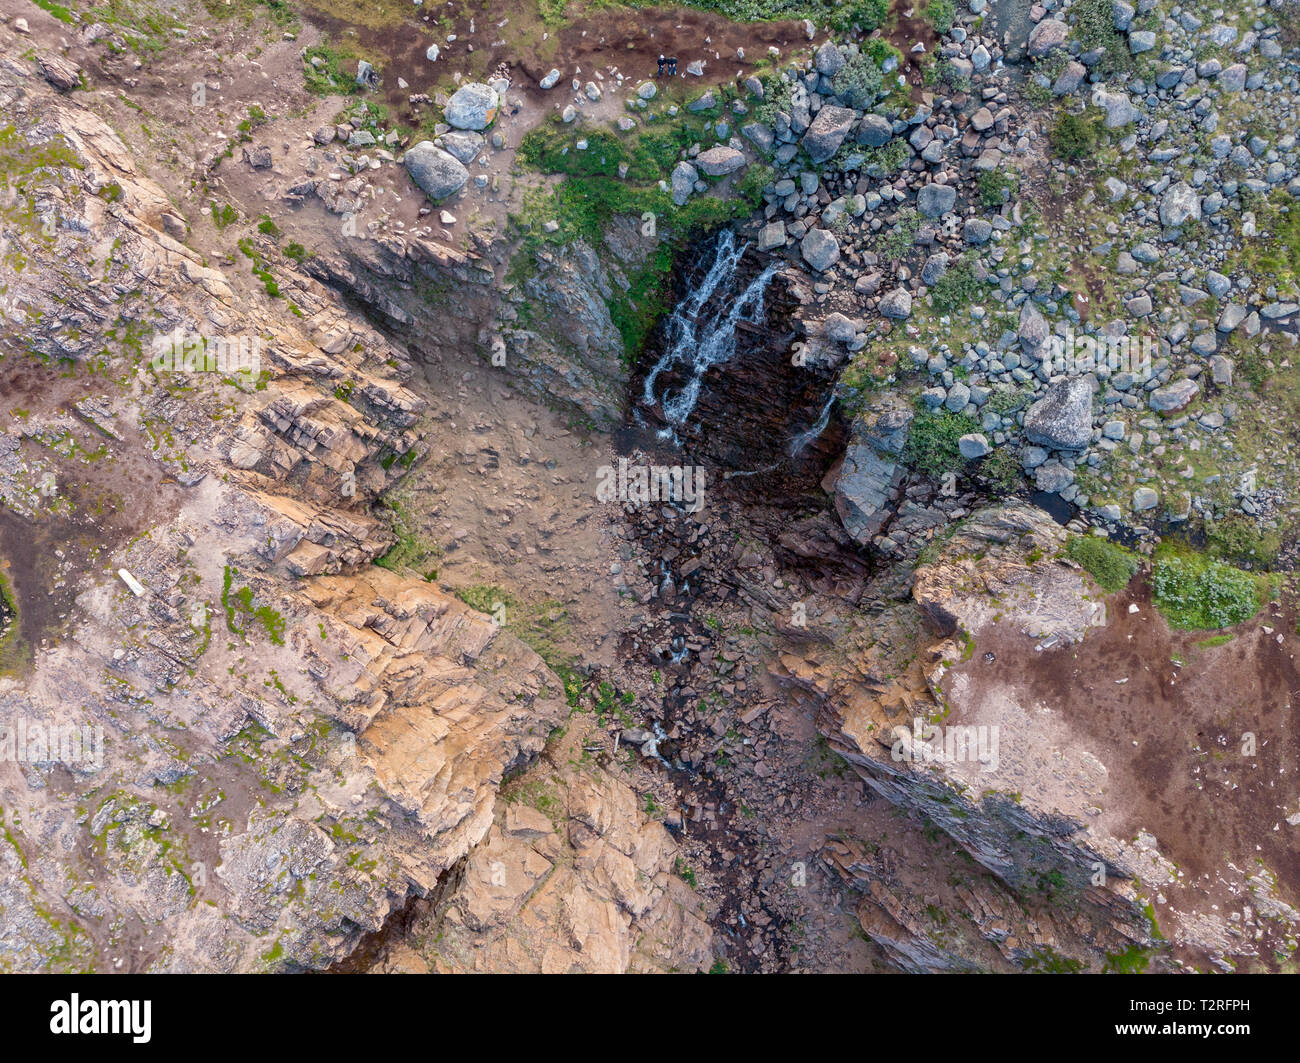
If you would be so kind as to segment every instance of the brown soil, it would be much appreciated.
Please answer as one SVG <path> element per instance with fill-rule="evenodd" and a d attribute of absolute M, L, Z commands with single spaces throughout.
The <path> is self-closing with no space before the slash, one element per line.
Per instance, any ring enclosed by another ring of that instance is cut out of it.
<path fill-rule="evenodd" d="M 980 693 L 1005 684 L 1021 706 L 1042 705 L 1106 766 L 1098 822 L 1104 832 L 1129 840 L 1145 829 L 1157 838 L 1160 852 L 1182 872 L 1179 884 L 1164 890 L 1169 905 L 1156 904 L 1158 920 L 1178 921 L 1178 912 L 1233 912 L 1251 900 L 1243 894 L 1244 880 L 1264 866 L 1277 874 L 1277 896 L 1293 906 L 1300 902 L 1300 853 L 1285 818 L 1300 809 L 1300 780 L 1293 769 L 1300 756 L 1300 731 L 1294 723 L 1293 701 L 1300 693 L 1294 609 L 1274 603 L 1251 621 L 1229 630 L 1232 640 L 1217 647 L 1202 644 L 1215 633 L 1172 631 L 1153 606 L 1148 587 L 1141 579 L 1109 603 L 1110 622 L 1076 647 L 1036 653 L 1033 640 L 997 624 L 978 634 L 971 661 L 954 668 L 950 676 L 968 675 L 970 683 L 950 722 L 971 723 L 961 706 L 979 704 Z M 1003 736 L 1003 760 L 1016 755 L 1017 735 Z M 1256 735 L 1257 755 L 1243 755 L 1244 734 Z"/>
<path fill-rule="evenodd" d="M 308 18 L 335 39 L 348 36 L 349 46 L 383 70 L 382 93 L 395 114 L 410 115 L 409 94 L 454 88 L 452 73 L 487 78 L 504 64 L 512 81 L 512 92 L 540 105 L 568 99 L 570 78 L 601 81 L 595 74 L 613 70 L 624 75 L 627 95 L 640 82 L 655 76 L 659 54 L 678 57 L 678 83 L 686 88 L 728 82 L 752 73 L 757 62 L 768 60 L 768 46 L 780 48 L 782 61 L 793 59 L 798 52 L 826 39 L 821 33 L 810 43 L 801 21 L 733 23 L 718 15 L 689 9 L 643 8 L 597 12 L 537 41 L 535 49 L 521 49 L 519 20 L 528 18 L 526 12 L 515 16 L 516 24 L 502 28 L 482 14 L 461 10 L 450 16 L 451 30 L 414 19 L 401 25 L 373 28 L 351 24 L 315 9 Z M 561 83 L 548 92 L 537 85 L 552 67 L 562 70 Z M 706 62 L 703 77 L 687 76 L 687 65 L 696 59 Z M 434 64 L 425 59 L 429 45 L 437 43 L 442 53 Z M 400 89 L 397 78 L 405 79 L 410 88 Z M 604 80 L 601 87 L 610 92 L 613 84 Z M 745 60 L 737 58 L 737 49 L 744 49 Z M 536 26 L 525 32 L 542 34 Z"/>

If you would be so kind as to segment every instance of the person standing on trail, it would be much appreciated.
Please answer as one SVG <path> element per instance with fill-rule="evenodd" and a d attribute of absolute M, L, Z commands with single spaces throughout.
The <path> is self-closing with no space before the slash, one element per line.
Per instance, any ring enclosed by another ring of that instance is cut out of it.
<path fill-rule="evenodd" d="M 658 66 L 657 77 L 661 77 L 664 76 L 664 70 L 666 61 L 664 56 L 661 53 L 658 58 Z"/>
<path fill-rule="evenodd" d="M 677 57 L 669 57 L 666 61 L 668 68 L 668 75 L 671 77 L 675 77 L 677 72 Z"/>

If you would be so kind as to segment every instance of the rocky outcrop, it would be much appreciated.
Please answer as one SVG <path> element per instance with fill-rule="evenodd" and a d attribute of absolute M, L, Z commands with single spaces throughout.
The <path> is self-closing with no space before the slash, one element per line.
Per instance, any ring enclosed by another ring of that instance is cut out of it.
<path fill-rule="evenodd" d="M 969 755 L 929 733 L 938 725 L 964 722 L 952 716 L 943 677 L 980 632 L 995 623 L 1049 645 L 1080 639 L 1106 617 L 1102 605 L 1088 601 L 1080 574 L 1052 559 L 1065 533 L 1042 512 L 1022 503 L 975 513 L 917 570 L 912 595 L 939 641 L 916 628 L 910 606 L 894 606 L 826 648 L 804 642 L 783 652 L 775 674 L 820 700 L 819 728 L 876 793 L 936 824 L 1001 885 L 1003 901 L 1019 910 L 1018 920 L 1030 925 L 1024 906 L 1044 874 L 1067 884 L 1083 923 L 1034 941 L 1016 942 L 1004 957 L 1023 961 L 1038 946 L 1067 939 L 1079 947 L 1078 929 L 1086 922 L 1085 949 L 1102 940 L 1109 951 L 1152 944 L 1151 930 L 1138 903 L 1121 845 L 1085 829 L 1081 805 L 1035 807 L 1018 795 L 1032 790 L 1025 777 L 1051 771 L 1039 763 L 1007 763 L 1015 754 L 1004 745 L 982 763 L 976 760 L 973 727 Z M 919 911 L 905 900 L 871 885 L 866 877 L 862 927 L 908 970 L 944 970 L 987 965 L 972 954 L 953 954 L 925 942 Z M 851 878 L 856 858 L 841 847 L 827 856 Z M 1096 867 L 1107 868 L 1108 889 L 1093 886 Z M 996 940 L 998 921 L 989 919 L 984 938 Z M 1015 777 L 1015 795 L 998 783 Z"/>
<path fill-rule="evenodd" d="M 415 968 L 439 972 L 604 973 L 708 970 L 713 961 L 712 934 L 698 912 L 698 900 L 677 872 L 677 846 L 662 824 L 645 816 L 638 808 L 637 795 L 622 782 L 600 769 L 575 770 L 569 761 L 582 737 L 576 732 L 551 748 L 537 766 L 505 787 L 491 830 L 466 861 L 460 887 L 424 926 L 416 926 L 409 938 L 430 941 Z"/>
<path fill-rule="evenodd" d="M 0 97 L 16 131 L 6 150 L 31 157 L 23 195 L 56 206 L 63 223 L 49 241 L 6 213 L 4 236 L 26 250 L 23 271 L 0 267 L 30 345 L 73 362 L 112 349 L 126 380 L 151 373 L 150 387 L 109 393 L 85 415 L 105 426 L 107 462 L 170 472 L 169 509 L 139 508 L 136 534 L 100 534 L 98 569 L 128 574 L 84 583 L 71 619 L 76 638 L 40 650 L 22 683 L 0 682 L 0 722 L 10 734 L 18 721 L 103 729 L 99 757 L 62 766 L 48 753 L 1 766 L 0 799 L 10 823 L 0 843 L 6 883 L 0 914 L 0 967 L 231 971 L 321 968 L 337 962 L 413 898 L 432 897 L 491 831 L 499 782 L 535 757 L 565 710 L 561 684 L 535 653 L 491 621 L 420 578 L 369 566 L 394 540 L 369 507 L 418 454 L 423 401 L 403 385 L 413 368 L 403 353 L 349 314 L 332 292 L 277 259 L 278 291 L 298 312 L 220 272 L 163 230 L 175 208 L 137 168 L 114 132 L 86 110 L 0 87 Z M 248 375 L 181 372 L 162 337 L 257 338 Z M 631 904 L 637 927 L 676 917 L 658 899 L 685 886 L 661 881 L 670 843 L 645 829 L 645 870 L 661 880 Z M 630 931 L 597 921 L 588 925 L 586 950 L 604 968 L 632 953 Z M 595 836 L 581 847 L 601 866 L 595 880 L 613 890 L 638 850 L 602 856 Z M 121 321 L 148 322 L 160 337 L 110 343 L 110 331 Z M 601 817 L 604 790 L 573 801 L 574 827 Z M 31 512 L 35 528 L 53 517 L 47 502 Z M 114 249 L 91 275 L 93 248 Z M 34 471 L 15 463 L 11 475 L 29 479 Z"/>
<path fill-rule="evenodd" d="M 832 473 L 835 508 L 845 528 L 857 543 L 866 545 L 877 536 L 892 515 L 898 489 L 904 478 L 901 456 L 913 414 L 903 400 L 891 396 L 884 399 L 855 421 L 850 440 L 837 474 Z"/>

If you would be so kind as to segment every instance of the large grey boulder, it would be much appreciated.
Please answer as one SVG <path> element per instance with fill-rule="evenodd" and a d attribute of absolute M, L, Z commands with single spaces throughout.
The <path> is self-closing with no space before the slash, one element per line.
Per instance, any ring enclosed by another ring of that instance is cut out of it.
<path fill-rule="evenodd" d="M 441 146 L 462 163 L 468 164 L 484 146 L 485 140 L 481 134 L 470 131 L 453 131 L 441 136 Z"/>
<path fill-rule="evenodd" d="M 1069 31 L 1068 27 L 1064 22 L 1054 19 L 1043 19 L 1029 34 L 1027 47 L 1028 55 L 1033 58 L 1041 58 L 1065 44 Z"/>
<path fill-rule="evenodd" d="M 745 166 L 745 158 L 743 153 L 733 148 L 719 145 L 700 153 L 695 160 L 698 169 L 710 176 L 723 176 L 734 172 Z"/>
<path fill-rule="evenodd" d="M 838 312 L 833 312 L 823 321 L 822 332 L 826 338 L 836 342 L 849 343 L 853 341 L 856 335 L 856 327 L 852 319 Z"/>
<path fill-rule="evenodd" d="M 1093 103 L 1105 109 L 1106 113 L 1104 124 L 1107 129 L 1117 129 L 1135 122 L 1139 113 L 1127 93 L 1120 91 L 1113 93 L 1098 89 L 1093 95 Z"/>
<path fill-rule="evenodd" d="M 912 309 L 912 296 L 905 288 L 898 288 L 889 292 L 880 299 L 879 310 L 883 316 L 896 320 L 903 320 L 909 317 Z"/>
<path fill-rule="evenodd" d="M 1188 221 L 1199 221 L 1202 216 L 1202 198 L 1197 191 L 1185 182 L 1180 181 L 1167 188 L 1160 200 L 1159 214 L 1162 225 L 1169 227 L 1178 227 Z"/>
<path fill-rule="evenodd" d="M 930 218 L 937 218 L 953 209 L 956 202 L 956 189 L 951 185 L 932 183 L 924 186 L 917 192 L 917 206 L 920 213 L 924 216 Z"/>
<path fill-rule="evenodd" d="M 1057 381 L 1049 385 L 1045 396 L 1030 407 L 1026 414 L 1024 424 L 1025 437 L 1032 443 L 1059 450 L 1078 450 L 1087 446 L 1091 440 L 1092 426 L 1092 385 L 1086 377 L 1075 377 Z"/>
<path fill-rule="evenodd" d="M 893 135 L 893 128 L 888 119 L 876 114 L 868 114 L 863 117 L 857 133 L 857 139 L 860 144 L 876 147 L 882 146 L 889 142 Z"/>
<path fill-rule="evenodd" d="M 858 112 L 847 108 L 827 105 L 822 107 L 810 125 L 803 139 L 803 146 L 811 161 L 816 164 L 824 162 L 832 158 L 840 148 L 848 134 L 858 120 Z"/>
<path fill-rule="evenodd" d="M 898 460 L 905 445 L 913 414 L 904 401 L 896 396 L 889 396 L 857 419 L 834 486 L 834 506 L 844 528 L 857 543 L 867 545 L 877 535 L 892 512 L 891 502 L 904 477 L 904 471 Z"/>
<path fill-rule="evenodd" d="M 1152 390 L 1149 401 L 1151 408 L 1160 412 L 1175 412 L 1183 409 L 1200 393 L 1200 385 L 1194 380 L 1187 378 L 1181 378 L 1164 387 Z"/>
<path fill-rule="evenodd" d="M 784 246 L 786 239 L 786 233 L 785 226 L 779 221 L 773 221 L 766 224 L 761 231 L 758 240 L 758 246 L 760 251 L 768 251 Z"/>
<path fill-rule="evenodd" d="M 403 160 L 405 167 L 414 181 L 431 199 L 438 201 L 460 190 L 468 180 L 470 174 L 463 164 L 452 155 L 428 141 L 422 141 L 407 151 Z"/>
<path fill-rule="evenodd" d="M 828 41 L 817 49 L 814 58 L 814 64 L 819 73 L 827 77 L 832 77 L 842 69 L 845 63 L 845 57 L 839 48 L 833 43 Z"/>
<path fill-rule="evenodd" d="M 802 257 L 814 270 L 823 271 L 829 268 L 837 262 L 840 256 L 840 248 L 834 235 L 826 229 L 813 228 L 803 238 L 800 245 Z"/>
<path fill-rule="evenodd" d="M 448 124 L 458 129 L 481 130 L 487 127 L 495 119 L 500 101 L 496 91 L 484 83 L 467 83 L 456 90 L 447 103 L 445 110 L 445 117 Z"/>
<path fill-rule="evenodd" d="M 681 206 L 686 203 L 694 188 L 694 184 L 698 179 L 698 171 L 689 163 L 681 160 L 672 171 L 671 178 L 672 199 L 675 205 Z"/>
<path fill-rule="evenodd" d="M 1022 352 L 1028 356 L 1039 360 L 1043 358 L 1050 333 L 1050 328 L 1045 318 L 1032 302 L 1027 301 L 1022 307 L 1018 327 L 1018 336 Z"/>

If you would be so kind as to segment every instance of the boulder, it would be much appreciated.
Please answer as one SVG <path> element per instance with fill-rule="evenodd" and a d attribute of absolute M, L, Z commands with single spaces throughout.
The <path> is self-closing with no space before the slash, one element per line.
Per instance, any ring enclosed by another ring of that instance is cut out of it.
<path fill-rule="evenodd" d="M 1059 450 L 1079 450 L 1087 446 L 1091 440 L 1092 426 L 1092 385 L 1086 377 L 1075 377 L 1054 382 L 1049 386 L 1044 397 L 1032 405 L 1026 413 L 1024 424 L 1025 437 L 1032 443 Z"/>
<path fill-rule="evenodd" d="M 1069 33 L 1068 25 L 1058 19 L 1043 19 L 1030 33 L 1028 38 L 1027 53 L 1032 58 L 1043 58 L 1056 49 L 1064 45 Z"/>
<path fill-rule="evenodd" d="M 822 107 L 810 125 L 802 141 L 804 149 L 813 163 L 820 164 L 832 158 L 843 143 L 849 132 L 858 121 L 858 112 L 847 108 L 828 105 Z"/>
<path fill-rule="evenodd" d="M 952 210 L 956 202 L 956 189 L 951 185 L 932 183 L 922 187 L 917 194 L 917 208 L 922 215 L 929 218 L 937 218 Z"/>
<path fill-rule="evenodd" d="M 1018 337 L 1023 353 L 1033 358 L 1041 360 L 1050 334 L 1048 323 L 1036 306 L 1031 301 L 1026 301 L 1021 310 L 1018 328 Z"/>
<path fill-rule="evenodd" d="M 867 545 L 880 531 L 892 510 L 890 503 L 905 474 L 898 460 L 902 452 L 913 416 L 905 401 L 896 396 L 887 396 L 884 400 L 857 419 L 834 486 L 834 505 L 842 524 L 851 537 L 861 545 Z"/>
<path fill-rule="evenodd" d="M 827 77 L 832 77 L 842 69 L 845 63 L 844 55 L 834 43 L 828 41 L 817 49 L 814 58 L 814 64 L 819 73 Z"/>
<path fill-rule="evenodd" d="M 855 338 L 857 330 L 852 319 L 838 312 L 834 312 L 827 317 L 822 326 L 823 335 L 834 342 L 849 343 Z"/>
<path fill-rule="evenodd" d="M 1200 386 L 1194 379 L 1182 378 L 1151 392 L 1149 400 L 1151 408 L 1160 412 L 1176 412 L 1185 408 L 1200 393 Z"/>
<path fill-rule="evenodd" d="M 761 251 L 770 251 L 784 246 L 786 238 L 786 232 L 784 224 L 779 221 L 773 221 L 766 224 L 760 232 L 757 245 Z"/>
<path fill-rule="evenodd" d="M 690 163 L 681 160 L 671 173 L 671 182 L 672 198 L 675 205 L 680 206 L 684 205 L 693 191 L 695 182 L 699 179 L 698 172 Z"/>
<path fill-rule="evenodd" d="M 443 148 L 451 154 L 459 161 L 466 164 L 470 162 L 486 143 L 482 135 L 471 131 L 452 131 L 440 137 Z"/>
<path fill-rule="evenodd" d="M 912 296 L 906 289 L 900 287 L 885 294 L 881 299 L 879 305 L 880 313 L 884 316 L 896 320 L 903 320 L 909 317 L 912 309 Z"/>
<path fill-rule="evenodd" d="M 458 129 L 481 130 L 490 125 L 497 115 L 500 101 L 497 92 L 485 84 L 472 82 L 463 85 L 450 97 L 445 109 L 445 117 L 448 124 Z"/>
<path fill-rule="evenodd" d="M 838 261 L 840 256 L 840 248 L 834 235 L 826 229 L 813 228 L 803 238 L 800 245 L 801 255 L 808 265 L 819 272 L 828 269 Z"/>
<path fill-rule="evenodd" d="M 449 153 L 428 141 L 422 141 L 407 151 L 403 160 L 405 166 L 413 181 L 434 201 L 441 200 L 460 190 L 468 180 L 469 172 L 461 162 Z"/>
<path fill-rule="evenodd" d="M 695 160 L 698 169 L 710 176 L 723 176 L 734 172 L 742 168 L 745 164 L 745 158 L 743 153 L 733 148 L 719 145 L 700 153 Z"/>
<path fill-rule="evenodd" d="M 868 114 L 862 118 L 856 137 L 859 144 L 875 147 L 883 146 L 893 137 L 893 128 L 888 119 L 876 114 Z"/>
<path fill-rule="evenodd" d="M 1188 221 L 1198 222 L 1202 216 L 1202 198 L 1197 191 L 1185 182 L 1179 181 L 1168 188 L 1161 197 L 1159 214 L 1162 225 L 1169 227 L 1178 227 Z"/>

